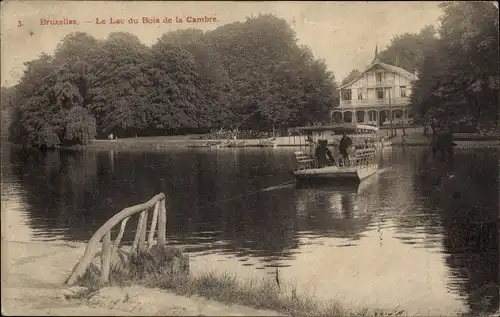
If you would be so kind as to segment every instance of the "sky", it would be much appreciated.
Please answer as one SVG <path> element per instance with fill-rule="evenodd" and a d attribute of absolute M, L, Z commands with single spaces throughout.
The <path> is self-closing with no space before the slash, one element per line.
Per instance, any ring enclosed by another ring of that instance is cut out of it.
<path fill-rule="evenodd" d="M 211 30 L 222 25 L 238 21 L 244 21 L 247 16 L 270 13 L 293 23 L 299 44 L 305 44 L 311 48 L 316 58 L 323 58 L 339 83 L 352 69 L 363 70 L 373 59 L 376 45 L 381 50 L 387 46 L 394 35 L 405 33 L 417 33 L 423 26 L 431 24 L 438 25 L 438 18 L 442 13 L 438 6 L 438 2 L 395 2 L 333 1 L 309 2 L 291 1 L 259 2 L 243 1 L 239 2 L 223 1 L 215 2 L 145 1 L 22 1 L 7 0 L 1 2 L 1 86 L 15 85 L 22 76 L 25 62 L 35 59 L 43 52 L 51 54 L 65 35 L 74 32 L 86 32 L 97 38 L 105 39 L 110 32 L 123 31 L 133 33 L 139 37 L 144 44 L 151 45 L 164 33 L 175 29 L 198 28 L 204 30 Z M 145 17 L 163 19 L 168 16 L 174 23 L 164 24 L 127 24 L 128 18 L 138 18 L 140 22 Z M 204 23 L 186 23 L 187 16 L 196 17 L 215 17 L 218 22 Z M 41 19 L 56 20 L 76 20 L 77 24 L 57 25 L 41 25 Z M 110 19 L 125 19 L 125 24 L 109 24 Z M 96 24 L 96 19 L 106 20 L 107 24 Z M 182 18 L 184 23 L 175 23 L 177 17 Z"/>

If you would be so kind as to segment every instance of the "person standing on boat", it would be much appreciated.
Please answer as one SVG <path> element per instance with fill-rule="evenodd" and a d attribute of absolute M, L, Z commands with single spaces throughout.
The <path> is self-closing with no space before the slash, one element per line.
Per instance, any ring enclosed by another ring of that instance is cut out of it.
<path fill-rule="evenodd" d="M 318 144 L 315 150 L 315 155 L 317 163 L 319 168 L 321 168 L 325 166 L 330 162 L 334 163 L 334 159 L 330 150 L 328 149 L 327 144 L 327 140 L 318 140 Z"/>
<path fill-rule="evenodd" d="M 345 165 L 347 163 L 349 154 L 348 155 L 348 150 L 352 145 L 352 139 L 348 137 L 346 132 L 344 132 L 341 139 L 339 143 L 339 151 L 341 154 Z"/>

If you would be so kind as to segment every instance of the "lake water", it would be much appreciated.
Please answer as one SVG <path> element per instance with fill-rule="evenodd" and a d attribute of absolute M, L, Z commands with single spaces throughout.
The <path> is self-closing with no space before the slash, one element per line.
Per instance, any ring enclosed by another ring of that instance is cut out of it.
<path fill-rule="evenodd" d="M 183 246 L 189 252 L 195 269 L 227 271 L 246 277 L 275 279 L 278 266 L 280 281 L 295 284 L 299 289 L 325 299 L 338 299 L 346 305 L 392 309 L 398 307 L 412 314 L 427 315 L 447 315 L 458 312 L 497 311 L 499 304 L 499 224 L 498 149 L 456 149 L 454 165 L 432 161 L 427 148 L 393 148 L 384 151 L 380 163 L 383 170 L 358 189 L 334 188 L 297 189 L 294 185 L 276 186 L 291 181 L 292 149 L 173 149 L 165 152 L 113 151 L 57 151 L 44 154 L 4 148 L 2 152 L 2 211 L 9 240 L 61 240 L 86 241 L 110 217 L 125 207 L 144 202 L 161 192 L 165 192 L 168 215 L 167 235 L 169 243 Z M 128 244 L 133 238 L 133 231 L 123 237 Z"/>

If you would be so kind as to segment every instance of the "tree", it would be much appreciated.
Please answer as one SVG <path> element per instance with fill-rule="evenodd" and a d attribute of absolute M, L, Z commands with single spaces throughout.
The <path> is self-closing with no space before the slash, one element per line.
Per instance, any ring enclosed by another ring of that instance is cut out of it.
<path fill-rule="evenodd" d="M 100 46 L 93 57 L 91 85 L 89 89 L 90 93 L 93 97 L 89 108 L 96 118 L 98 132 L 105 134 L 112 132 L 116 135 L 124 136 L 133 135 L 149 126 L 145 119 L 144 109 L 148 103 L 147 99 L 150 92 L 150 51 L 136 36 L 129 33 L 119 32 L 113 32 Z"/>
<path fill-rule="evenodd" d="M 341 85 L 345 85 L 353 81 L 361 76 L 361 72 L 359 70 L 355 69 L 354 69 L 342 80 Z"/>
<path fill-rule="evenodd" d="M 96 125 L 95 118 L 91 115 L 87 109 L 79 106 L 78 106 L 71 109 L 65 119 L 66 123 L 65 130 L 65 140 L 72 141 L 72 143 L 85 145 L 90 143 L 90 142 L 96 135 Z"/>
<path fill-rule="evenodd" d="M 2 140 L 8 140 L 8 128 L 12 120 L 13 104 L 13 100 L 15 93 L 15 86 L 10 87 L 1 87 L 1 136 Z"/>
<path fill-rule="evenodd" d="M 488 122 L 495 126 L 497 121 L 499 72 L 498 67 L 498 8 L 488 2 L 446 2 L 440 5 L 444 12 L 441 18 L 440 36 L 426 53 L 421 69 L 419 79 L 415 84 L 412 96 L 412 103 L 414 112 L 421 117 L 437 117 L 448 121 L 465 124 L 475 121 Z"/>
<path fill-rule="evenodd" d="M 271 129 L 316 122 L 329 122 L 329 109 L 338 104 L 335 79 L 322 60 L 317 60 L 308 47 L 298 45 L 295 34 L 286 21 L 271 15 L 260 15 L 241 22 L 228 24 L 208 32 L 192 29 L 164 33 L 150 49 L 134 35 L 122 32 L 111 33 L 106 40 L 98 40 L 87 34 L 79 32 L 67 35 L 60 43 L 52 56 L 44 55 L 26 64 L 27 68 L 21 82 L 15 87 L 12 100 L 11 141 L 39 147 L 54 147 L 60 145 L 86 144 L 96 136 L 112 133 L 121 137 L 172 133 L 190 130 L 197 131 L 214 127 L 253 129 Z"/>
<path fill-rule="evenodd" d="M 379 61 L 400 67 L 411 72 L 419 69 L 422 65 L 424 57 L 428 48 L 433 46 L 436 40 L 436 32 L 433 25 L 426 26 L 417 34 L 413 34 L 407 33 L 396 36 L 392 38 L 390 43 L 385 50 L 381 51 L 378 57 Z"/>

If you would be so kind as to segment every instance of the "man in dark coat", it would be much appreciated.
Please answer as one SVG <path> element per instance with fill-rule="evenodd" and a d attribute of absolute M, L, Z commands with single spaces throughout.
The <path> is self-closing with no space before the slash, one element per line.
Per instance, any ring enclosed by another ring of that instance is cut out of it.
<path fill-rule="evenodd" d="M 339 143 L 339 151 L 341 154 L 345 163 L 348 159 L 348 150 L 352 145 L 352 139 L 348 137 L 346 132 L 344 132 L 341 139 Z"/>
<path fill-rule="evenodd" d="M 334 163 L 334 159 L 331 152 L 327 147 L 327 140 L 319 140 L 315 151 L 315 155 L 318 165 L 320 168 L 325 166 L 330 162 Z"/>

